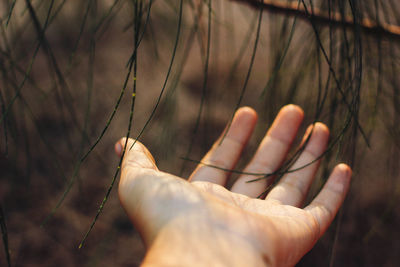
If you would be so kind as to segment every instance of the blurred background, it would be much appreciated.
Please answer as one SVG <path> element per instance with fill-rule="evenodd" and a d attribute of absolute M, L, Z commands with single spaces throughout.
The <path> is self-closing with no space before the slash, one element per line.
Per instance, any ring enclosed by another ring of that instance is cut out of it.
<path fill-rule="evenodd" d="M 140 264 L 145 252 L 139 236 L 128 220 L 119 204 L 116 188 L 111 189 L 120 160 L 114 155 L 114 144 L 122 135 L 137 138 L 147 146 L 154 156 L 161 170 L 187 177 L 226 125 L 238 107 L 246 105 L 253 107 L 259 114 L 258 125 L 237 169 L 241 169 L 250 158 L 280 108 L 289 103 L 300 105 L 306 113 L 300 136 L 308 125 L 317 121 L 325 122 L 331 130 L 330 146 L 324 155 L 317 180 L 310 192 L 310 198 L 317 193 L 334 165 L 343 161 L 352 165 L 354 174 L 350 192 L 341 211 L 330 229 L 297 266 L 397 266 L 400 262 L 400 211 L 397 205 L 400 193 L 399 173 L 400 117 L 400 4 L 394 0 L 263 0 L 203 0 L 99 0 L 77 1 L 55 0 L 5 0 L 0 3 L 0 167 L 0 223 L 2 234 L 0 266 L 135 266 Z M 107 201 L 83 247 L 78 247 L 92 223 L 105 196 Z M 295 147 L 287 160 L 297 155 Z"/>

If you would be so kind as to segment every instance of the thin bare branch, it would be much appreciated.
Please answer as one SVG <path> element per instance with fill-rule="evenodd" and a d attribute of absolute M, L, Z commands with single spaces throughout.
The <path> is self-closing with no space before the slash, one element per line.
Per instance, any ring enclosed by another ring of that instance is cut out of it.
<path fill-rule="evenodd" d="M 330 15 L 326 12 L 317 8 L 313 7 L 313 11 L 304 9 L 305 7 L 295 2 L 285 2 L 281 0 L 263 0 L 262 2 L 258 0 L 232 0 L 237 1 L 244 2 L 255 7 L 258 7 L 262 5 L 264 10 L 277 13 L 281 13 L 286 15 L 295 16 L 307 21 L 312 21 L 321 25 L 329 25 L 333 27 L 340 27 L 353 28 L 355 27 L 354 20 L 351 16 L 342 17 L 341 13 L 331 13 Z M 359 25 L 363 32 L 367 34 L 379 35 L 400 40 L 400 26 L 388 24 L 383 22 L 379 24 L 367 18 L 363 18 Z"/>

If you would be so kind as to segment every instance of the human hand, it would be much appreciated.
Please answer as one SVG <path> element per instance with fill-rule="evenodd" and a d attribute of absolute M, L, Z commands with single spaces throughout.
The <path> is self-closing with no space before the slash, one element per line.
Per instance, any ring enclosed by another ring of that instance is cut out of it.
<path fill-rule="evenodd" d="M 188 181 L 170 174 L 158 170 L 153 158 L 148 150 L 139 141 L 129 150 L 134 141 L 130 139 L 127 144 L 128 150 L 123 161 L 119 189 L 119 195 L 121 203 L 129 217 L 141 235 L 148 249 L 143 265 L 203 266 L 207 265 L 230 266 L 289 266 L 296 264 L 304 254 L 308 252 L 327 229 L 336 214 L 344 199 L 349 187 L 351 171 L 347 165 L 341 163 L 335 167 L 320 193 L 307 207 L 301 208 L 318 169 L 319 161 L 314 161 L 326 150 L 329 134 L 327 127 L 320 122 L 309 127 L 303 139 L 311 134 L 304 150 L 290 169 L 294 170 L 311 162 L 315 162 L 296 171 L 286 173 L 274 187 L 270 190 L 265 199 L 256 199 L 273 181 L 273 177 L 249 183 L 245 182 L 256 178 L 251 175 L 242 174 L 229 191 L 224 187 L 230 174 L 223 170 L 211 167 L 211 165 L 218 166 L 224 169 L 233 169 L 255 126 L 257 115 L 251 108 L 245 107 L 238 110 L 222 143 L 218 139 L 201 162 L 206 164 L 199 164 Z M 254 156 L 243 172 L 248 173 L 272 173 L 281 166 L 296 135 L 303 118 L 303 111 L 297 106 L 289 105 L 282 108 L 260 145 Z M 121 139 L 115 146 L 117 154 L 121 154 L 125 139 Z"/>

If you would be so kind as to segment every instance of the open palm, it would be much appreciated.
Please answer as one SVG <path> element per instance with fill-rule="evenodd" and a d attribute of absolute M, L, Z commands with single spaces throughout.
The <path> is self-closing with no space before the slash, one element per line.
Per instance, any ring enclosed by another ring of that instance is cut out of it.
<path fill-rule="evenodd" d="M 309 127 L 303 139 L 307 141 L 305 148 L 289 170 L 279 181 L 268 193 L 264 199 L 257 199 L 275 181 L 273 176 L 250 183 L 246 182 L 258 178 L 253 174 L 272 173 L 277 171 L 285 159 L 303 118 L 303 112 L 298 106 L 290 105 L 282 108 L 260 145 L 253 158 L 233 185 L 230 192 L 224 187 L 229 177 L 228 170 L 234 168 L 254 128 L 257 118 L 255 111 L 247 107 L 238 110 L 227 133 L 221 136 L 194 171 L 188 181 L 158 170 L 150 153 L 141 143 L 137 142 L 126 154 L 122 165 L 119 195 L 124 208 L 150 250 L 143 263 L 174 263 L 176 255 L 186 255 L 179 259 L 183 265 L 187 263 L 202 265 L 216 262 L 231 266 L 239 266 L 244 263 L 248 266 L 266 265 L 271 266 L 292 266 L 306 253 L 310 250 L 325 231 L 333 219 L 343 201 L 349 186 L 351 171 L 347 165 L 341 164 L 336 166 L 322 190 L 312 202 L 303 209 L 302 206 L 319 165 L 318 157 L 325 151 L 329 136 L 328 128 L 320 122 Z M 117 153 L 121 154 L 125 139 L 121 139 L 116 146 Z M 132 146 L 134 140 L 128 140 L 128 149 Z M 183 249 L 190 253 L 178 252 Z M 167 248 L 169 253 L 163 253 Z"/>

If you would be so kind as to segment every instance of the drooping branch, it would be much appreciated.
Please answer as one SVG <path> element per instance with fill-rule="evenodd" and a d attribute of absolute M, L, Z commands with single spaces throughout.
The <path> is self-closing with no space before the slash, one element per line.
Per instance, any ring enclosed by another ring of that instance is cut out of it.
<path fill-rule="evenodd" d="M 355 28 L 355 23 L 353 17 L 349 16 L 343 17 L 339 12 L 333 12 L 329 15 L 327 12 L 314 7 L 313 10 L 307 9 L 302 5 L 300 5 L 296 2 L 285 2 L 281 0 L 232 0 L 234 1 L 243 2 L 251 5 L 255 7 L 260 7 L 261 4 L 264 10 L 277 13 L 280 13 L 291 16 L 297 16 L 297 17 L 307 21 L 316 23 L 320 25 L 329 25 L 333 27 Z M 400 39 L 400 26 L 383 23 L 377 23 L 364 17 L 359 23 L 359 26 L 362 31 L 367 34 L 379 35 L 391 38 Z"/>

